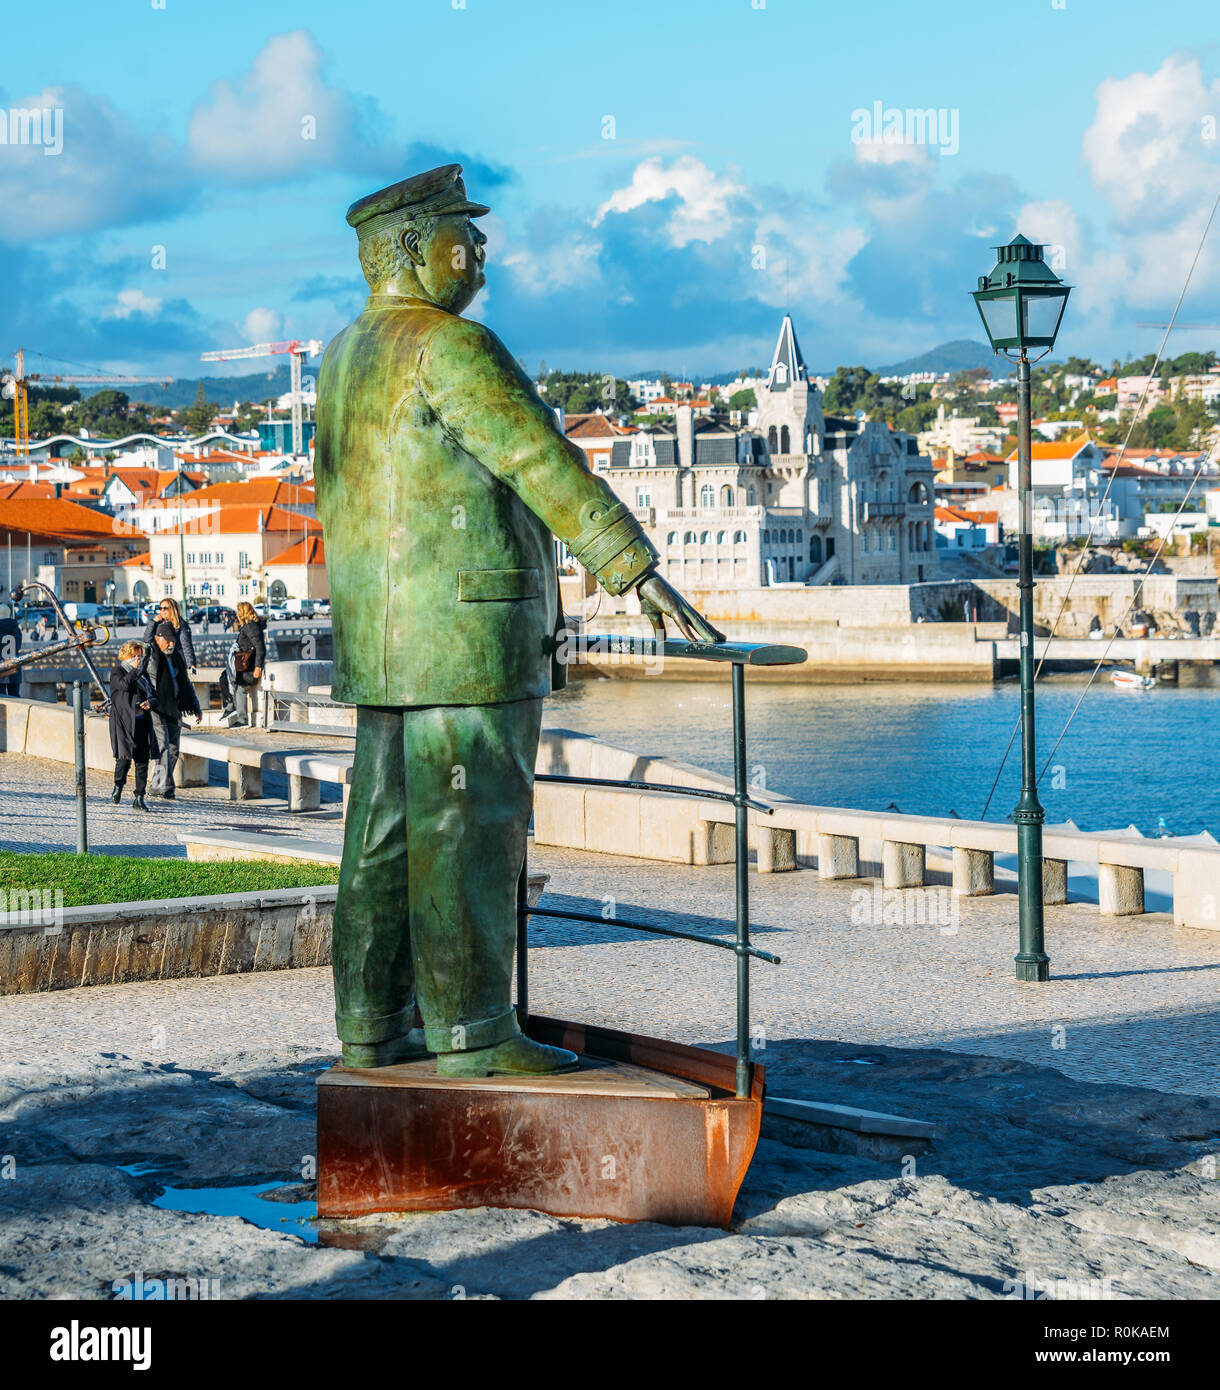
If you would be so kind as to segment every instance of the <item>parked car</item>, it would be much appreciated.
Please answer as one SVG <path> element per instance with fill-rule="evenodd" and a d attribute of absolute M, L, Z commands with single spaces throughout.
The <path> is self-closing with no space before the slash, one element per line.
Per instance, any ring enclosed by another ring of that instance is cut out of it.
<path fill-rule="evenodd" d="M 204 608 L 200 608 L 188 614 L 188 620 L 192 626 L 210 624 L 221 624 L 227 626 L 236 622 L 236 613 L 234 609 L 223 605 L 210 605 Z"/>
<path fill-rule="evenodd" d="M 314 616 L 321 617 L 329 617 L 331 614 L 331 608 L 329 599 L 323 599 L 315 602 L 314 611 Z"/>

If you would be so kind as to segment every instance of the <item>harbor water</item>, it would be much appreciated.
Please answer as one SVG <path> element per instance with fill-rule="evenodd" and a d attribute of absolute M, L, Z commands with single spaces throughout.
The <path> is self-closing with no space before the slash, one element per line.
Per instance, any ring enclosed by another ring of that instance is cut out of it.
<path fill-rule="evenodd" d="M 997 684 L 866 684 L 843 686 L 747 683 L 748 756 L 754 783 L 813 804 L 980 819 L 1019 713 L 1019 687 L 1014 680 Z M 1051 751 L 1087 683 L 1087 675 L 1049 677 L 1037 685 L 1038 758 L 1040 795 L 1050 823 L 1072 819 L 1083 831 L 1135 827 L 1145 834 L 1220 833 L 1220 686 L 1211 668 L 1182 668 L 1181 685 L 1144 690 L 1118 689 L 1100 675 L 1086 694 L 1056 752 Z M 640 753 L 677 758 L 728 775 L 733 771 L 728 668 L 722 682 L 682 682 L 644 678 L 581 678 L 547 701 L 544 726 L 587 733 Z M 1013 742 L 986 818 L 1003 822 L 1017 803 L 1020 775 L 1020 735 Z"/>

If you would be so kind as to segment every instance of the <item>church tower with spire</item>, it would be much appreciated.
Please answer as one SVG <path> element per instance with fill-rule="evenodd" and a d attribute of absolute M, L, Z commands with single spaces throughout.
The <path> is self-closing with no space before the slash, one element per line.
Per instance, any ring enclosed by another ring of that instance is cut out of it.
<path fill-rule="evenodd" d="M 785 313 L 766 380 L 757 393 L 757 418 L 755 427 L 764 438 L 769 456 L 816 455 L 821 454 L 825 430 L 820 391 L 809 379 L 790 315 Z"/>

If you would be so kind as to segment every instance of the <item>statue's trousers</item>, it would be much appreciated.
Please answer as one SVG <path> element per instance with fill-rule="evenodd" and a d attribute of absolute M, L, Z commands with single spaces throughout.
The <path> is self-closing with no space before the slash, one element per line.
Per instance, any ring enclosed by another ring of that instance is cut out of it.
<path fill-rule="evenodd" d="M 356 747 L 333 932 L 337 1035 L 347 1044 L 372 1044 L 406 1036 L 418 1002 L 431 1051 L 460 1051 L 496 1045 L 515 1032 L 511 985 L 516 919 L 516 886 L 525 854 L 543 701 L 530 699 L 495 705 L 396 708 L 358 707 Z"/>

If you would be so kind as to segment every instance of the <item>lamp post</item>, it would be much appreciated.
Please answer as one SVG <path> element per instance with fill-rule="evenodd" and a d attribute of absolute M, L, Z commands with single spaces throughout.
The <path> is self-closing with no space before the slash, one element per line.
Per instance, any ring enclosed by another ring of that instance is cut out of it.
<path fill-rule="evenodd" d="M 1037 794 L 1033 643 L 1033 574 L 1030 349 L 1037 349 L 1035 361 L 1052 350 L 1070 291 L 1044 261 L 1043 248 L 1018 235 L 1008 245 L 997 247 L 998 261 L 989 276 L 981 277 L 973 294 L 994 352 L 1017 364 L 1018 394 L 1019 609 L 1022 771 L 1021 792 L 1014 816 L 1017 827 L 1019 904 L 1019 951 L 1015 959 L 1017 980 L 1048 981 L 1050 960 L 1044 949 L 1042 828 L 1046 816 Z"/>

